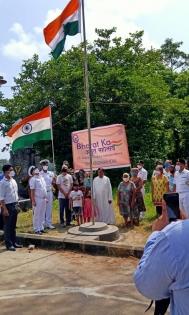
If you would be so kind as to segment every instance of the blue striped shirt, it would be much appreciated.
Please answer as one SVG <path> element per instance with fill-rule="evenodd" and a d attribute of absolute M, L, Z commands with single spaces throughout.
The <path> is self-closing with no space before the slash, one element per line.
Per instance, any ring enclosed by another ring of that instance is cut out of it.
<path fill-rule="evenodd" d="M 162 231 L 152 233 L 147 242 L 145 247 L 143 256 L 140 261 L 134 275 L 134 280 L 137 288 L 142 294 L 150 299 L 157 300 L 163 299 L 169 297 L 171 298 L 171 315 L 185 315 L 189 314 L 189 219 L 186 220 L 174 222 L 165 227 Z"/>

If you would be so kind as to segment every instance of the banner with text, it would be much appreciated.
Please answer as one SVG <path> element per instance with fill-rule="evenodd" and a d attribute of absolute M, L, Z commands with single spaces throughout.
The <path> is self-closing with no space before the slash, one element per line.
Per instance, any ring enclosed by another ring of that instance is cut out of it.
<path fill-rule="evenodd" d="M 97 169 L 100 167 L 107 169 L 118 168 L 130 166 L 130 161 L 127 141 L 125 129 L 124 125 L 119 124 L 112 125 L 94 128 L 91 129 L 92 144 L 92 148 L 93 169 Z M 73 159 L 74 169 L 77 170 L 81 169 L 88 170 L 90 169 L 89 162 L 89 153 L 88 134 L 88 130 L 82 130 L 80 131 L 72 132 L 72 145 Z"/>

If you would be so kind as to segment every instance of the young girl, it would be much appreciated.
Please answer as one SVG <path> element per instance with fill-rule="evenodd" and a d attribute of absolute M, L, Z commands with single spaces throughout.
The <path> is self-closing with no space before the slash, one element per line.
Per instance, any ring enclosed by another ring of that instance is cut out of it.
<path fill-rule="evenodd" d="M 70 194 L 70 209 L 74 210 L 73 211 L 73 214 L 75 217 L 79 226 L 81 224 L 83 223 L 82 217 L 83 199 L 83 194 L 81 190 L 79 190 L 79 188 L 78 184 L 74 184 L 73 187 L 73 189 Z"/>
<path fill-rule="evenodd" d="M 91 196 L 91 192 L 90 188 L 86 188 L 86 189 L 84 197 L 84 208 L 83 213 L 84 223 L 86 222 L 90 222 L 90 221 L 92 214 L 92 207 Z"/>

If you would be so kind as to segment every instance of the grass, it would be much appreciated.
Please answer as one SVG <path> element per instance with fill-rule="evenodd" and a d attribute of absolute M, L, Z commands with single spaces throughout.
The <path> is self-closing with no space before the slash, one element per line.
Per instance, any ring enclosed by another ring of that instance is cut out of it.
<path fill-rule="evenodd" d="M 141 233 L 150 233 L 152 221 L 156 218 L 155 209 L 152 203 L 151 196 L 150 185 L 148 182 L 146 186 L 145 203 L 146 207 L 147 211 L 146 210 L 145 216 L 141 223 L 139 227 L 136 228 L 137 231 Z M 22 212 L 18 215 L 17 226 L 17 230 L 20 232 L 27 232 L 32 233 L 32 210 L 28 210 L 27 212 Z M 116 203 L 116 189 L 113 189 L 114 207 L 115 214 L 116 220 L 116 225 L 121 228 L 122 228 L 124 224 L 124 221 L 122 217 L 119 213 L 119 210 Z M 58 227 L 59 221 L 59 213 L 58 200 L 55 200 L 53 204 L 52 221 L 54 225 Z"/>

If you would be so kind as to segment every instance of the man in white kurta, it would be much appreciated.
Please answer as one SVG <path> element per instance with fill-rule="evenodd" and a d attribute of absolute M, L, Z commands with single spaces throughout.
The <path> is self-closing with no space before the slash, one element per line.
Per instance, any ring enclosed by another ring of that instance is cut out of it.
<path fill-rule="evenodd" d="M 113 199 L 112 194 L 112 189 L 111 185 L 110 180 L 107 176 L 104 175 L 104 171 L 101 167 L 99 170 L 98 168 L 98 175 L 95 179 L 94 177 L 93 186 L 93 196 L 95 203 L 97 215 L 96 217 L 96 221 L 101 222 L 103 222 L 109 224 L 114 224 L 115 222 L 115 216 L 112 204 Z"/>

